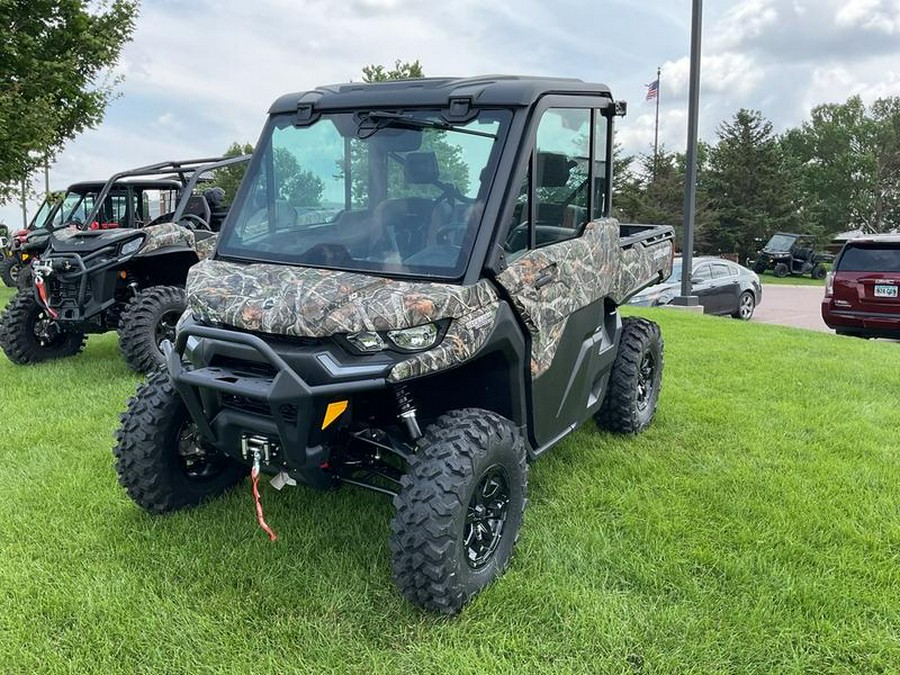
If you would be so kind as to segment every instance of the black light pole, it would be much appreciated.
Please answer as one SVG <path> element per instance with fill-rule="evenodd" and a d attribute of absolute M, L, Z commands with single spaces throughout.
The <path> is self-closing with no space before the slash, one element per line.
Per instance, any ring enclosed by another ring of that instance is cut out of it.
<path fill-rule="evenodd" d="M 690 69 L 688 131 L 686 156 L 684 217 L 684 231 L 682 251 L 682 265 L 681 296 L 675 298 L 672 303 L 683 306 L 695 306 L 699 304 L 698 296 L 691 295 L 692 289 L 691 280 L 695 211 L 697 170 L 697 146 L 699 105 L 702 17 L 702 0 L 693 0 Z"/>

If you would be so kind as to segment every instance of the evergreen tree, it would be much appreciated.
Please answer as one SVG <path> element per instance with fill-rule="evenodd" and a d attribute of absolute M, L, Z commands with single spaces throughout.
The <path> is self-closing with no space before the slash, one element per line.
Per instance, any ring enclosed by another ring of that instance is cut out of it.
<path fill-rule="evenodd" d="M 785 160 L 781 145 L 773 130 L 773 125 L 760 112 L 743 109 L 738 111 L 730 122 L 723 122 L 718 129 L 718 144 L 710 149 L 708 174 L 705 181 L 716 217 L 703 234 L 704 246 L 713 251 L 724 253 L 735 252 L 742 262 L 754 254 L 760 242 L 776 231 L 804 229 L 801 217 L 800 194 L 797 188 L 798 178 L 791 170 L 791 164 Z"/>

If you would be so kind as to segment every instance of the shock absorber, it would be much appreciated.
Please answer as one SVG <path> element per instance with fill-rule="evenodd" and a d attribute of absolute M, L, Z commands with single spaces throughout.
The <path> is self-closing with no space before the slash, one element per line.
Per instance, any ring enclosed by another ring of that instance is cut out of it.
<path fill-rule="evenodd" d="M 423 436 L 416 417 L 416 411 L 412 397 L 406 385 L 402 383 L 395 386 L 395 394 L 397 405 L 399 409 L 399 417 L 404 424 L 410 437 L 414 442 L 417 441 Z"/>

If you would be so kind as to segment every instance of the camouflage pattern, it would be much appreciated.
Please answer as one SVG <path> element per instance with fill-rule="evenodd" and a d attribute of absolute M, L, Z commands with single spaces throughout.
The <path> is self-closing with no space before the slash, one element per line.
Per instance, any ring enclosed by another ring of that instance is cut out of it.
<path fill-rule="evenodd" d="M 261 332 L 302 337 L 321 337 L 365 331 L 381 331 L 411 327 L 448 318 L 453 319 L 443 340 L 433 349 L 412 356 L 396 365 L 390 374 L 391 381 L 399 381 L 454 366 L 465 361 L 482 347 L 494 324 L 499 301 L 490 281 L 483 280 L 472 286 L 402 281 L 349 272 L 268 264 L 244 265 L 207 259 L 190 269 L 186 286 L 189 311 L 200 320 Z"/>
<path fill-rule="evenodd" d="M 438 346 L 430 350 L 419 353 L 393 367 L 387 379 L 396 382 L 445 369 L 465 362 L 478 352 L 485 343 L 494 327 L 499 306 L 499 300 L 484 306 L 459 319 L 452 321 L 445 336 Z"/>
<path fill-rule="evenodd" d="M 514 261 L 499 275 L 498 280 L 509 292 L 532 337 L 531 375 L 536 378 L 546 372 L 553 360 L 569 315 L 607 296 L 619 305 L 642 287 L 663 275 L 668 276 L 671 271 L 672 241 L 666 241 L 646 248 L 641 242 L 625 251 L 620 246 L 620 225 L 616 219 L 602 219 L 587 223 L 583 236 L 529 251 Z M 537 289 L 534 284 L 537 279 L 551 269 L 554 264 L 556 268 L 553 280 Z"/>
<path fill-rule="evenodd" d="M 203 238 L 198 238 L 193 230 L 172 222 L 166 222 L 144 228 L 140 230 L 145 234 L 144 244 L 137 255 L 143 255 L 170 246 L 185 246 L 196 251 L 199 259 L 203 260 L 211 256 L 215 248 L 218 235 L 214 234 Z"/>
<path fill-rule="evenodd" d="M 146 254 L 165 247 L 177 245 L 194 248 L 195 240 L 193 232 L 189 229 L 175 223 L 169 222 L 147 227 L 141 230 L 145 235 L 144 243 L 141 248 L 139 254 Z"/>
<path fill-rule="evenodd" d="M 54 231 L 52 234 L 53 238 L 61 241 L 65 241 L 74 238 L 75 236 L 83 231 L 74 226 L 68 226 L 68 227 Z"/>
<path fill-rule="evenodd" d="M 199 260 L 205 260 L 213 255 L 218 237 L 217 233 L 212 235 L 201 238 L 195 237 L 195 243 L 193 247 L 198 256 Z"/>

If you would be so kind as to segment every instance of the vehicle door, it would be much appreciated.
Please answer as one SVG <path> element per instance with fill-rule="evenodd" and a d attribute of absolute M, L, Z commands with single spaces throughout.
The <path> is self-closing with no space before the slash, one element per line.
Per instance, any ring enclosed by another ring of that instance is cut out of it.
<path fill-rule="evenodd" d="M 530 337 L 529 389 L 531 423 L 528 428 L 538 452 L 585 419 L 599 405 L 606 387 L 606 375 L 615 353 L 618 314 L 606 311 L 604 298 L 614 282 L 615 270 L 608 264 L 610 248 L 618 245 L 619 232 L 617 222 L 603 219 L 609 212 L 609 157 L 611 122 L 603 110 L 564 101 L 565 97 L 553 97 L 538 106 L 518 170 L 514 173 L 511 199 L 503 212 L 508 226 L 503 240 L 507 266 L 496 279 L 507 291 Z"/>
<path fill-rule="evenodd" d="M 711 262 L 711 269 L 712 278 L 711 282 L 717 308 L 717 313 L 733 313 L 737 311 L 740 293 L 739 280 L 733 267 L 725 262 Z"/>
<path fill-rule="evenodd" d="M 704 307 L 704 313 L 711 314 L 718 313 L 721 300 L 717 297 L 716 287 L 713 285 L 711 263 L 702 262 L 694 265 L 692 275 L 692 291 L 694 295 L 698 296 L 700 304 Z"/>

